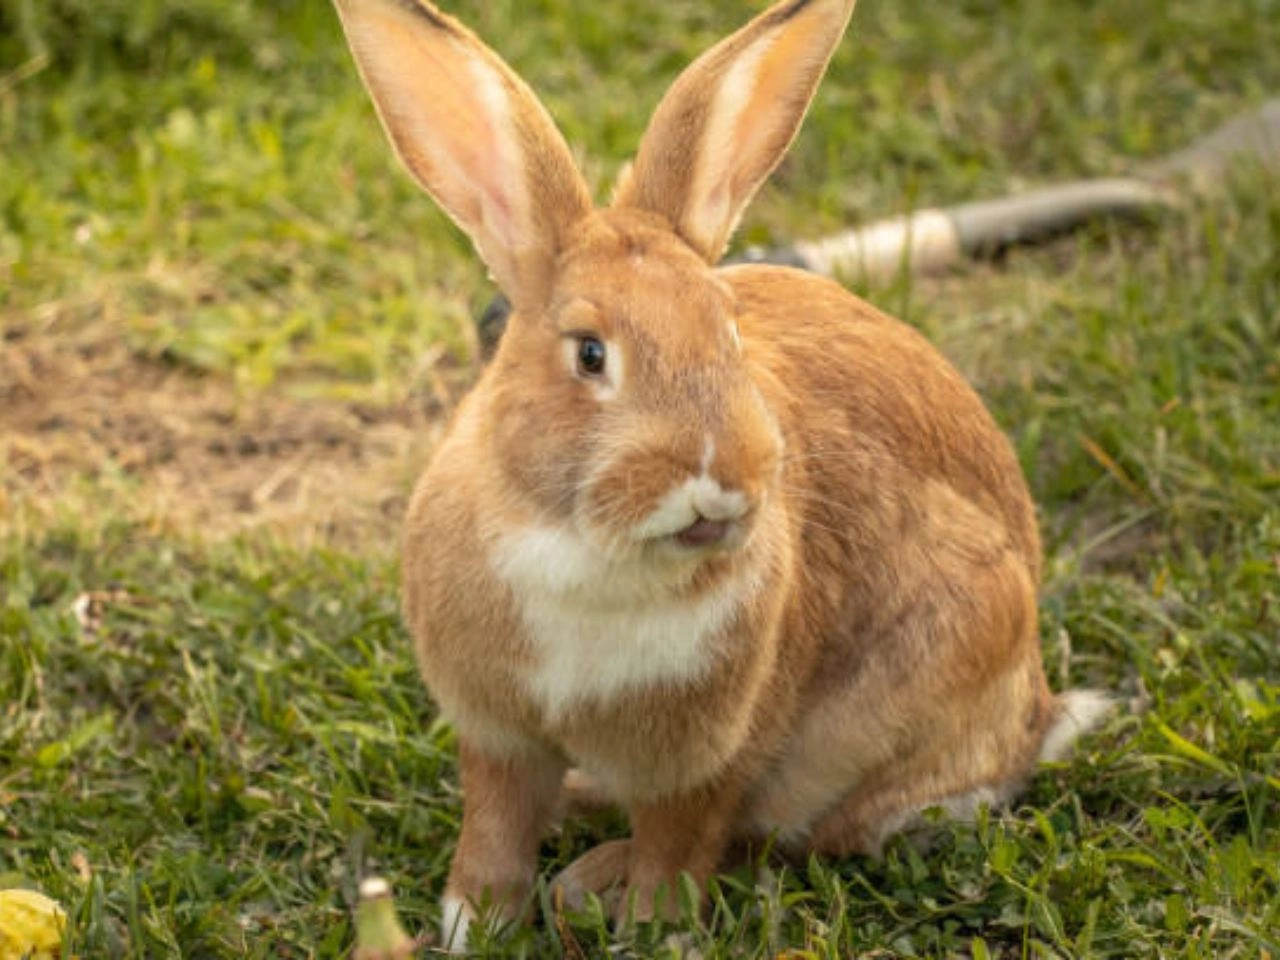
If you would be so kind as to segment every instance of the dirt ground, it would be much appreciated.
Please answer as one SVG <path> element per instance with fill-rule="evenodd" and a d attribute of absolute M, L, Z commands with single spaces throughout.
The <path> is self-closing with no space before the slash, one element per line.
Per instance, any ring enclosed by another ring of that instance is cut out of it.
<path fill-rule="evenodd" d="M 28 337 L 11 329 L 0 343 L 0 528 L 16 517 L 93 509 L 94 516 L 123 517 L 216 538 L 268 526 L 274 535 L 299 544 L 394 545 L 409 492 L 438 434 L 447 403 L 410 401 L 390 407 L 293 398 L 283 389 L 240 394 L 226 381 L 137 355 L 111 336 Z"/>
<path fill-rule="evenodd" d="M 475 377 L 475 369 L 431 368 L 422 391 L 390 406 L 297 397 L 288 386 L 240 391 L 225 377 L 198 374 L 187 367 L 137 353 L 109 323 L 49 329 L 42 322 L 6 323 L 0 316 L 0 532 L 33 516 L 40 523 L 63 514 L 103 522 L 118 517 L 181 534 L 220 538 L 255 529 L 295 546 L 333 546 L 390 552 L 396 548 L 409 495 L 451 410 Z M 1121 563 L 1152 544 L 1143 522 L 1099 536 L 1115 523 L 1108 513 L 1096 516 L 1043 518 L 1048 525 L 1075 527 L 1069 539 L 1079 550 L 1082 569 Z M 967 296 L 1004 289 L 985 271 L 982 284 L 961 278 L 931 280 L 921 290 L 930 295 Z M 1000 363 L 974 354 L 975 337 L 946 329 L 948 345 L 977 371 L 1001 370 Z"/>

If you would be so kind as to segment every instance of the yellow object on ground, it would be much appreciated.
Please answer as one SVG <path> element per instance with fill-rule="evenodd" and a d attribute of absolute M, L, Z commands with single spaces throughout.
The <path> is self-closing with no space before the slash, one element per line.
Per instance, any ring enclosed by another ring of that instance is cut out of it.
<path fill-rule="evenodd" d="M 51 960 L 61 956 L 62 937 L 66 924 L 66 914 L 55 901 L 37 892 L 19 889 L 0 890 L 0 960 Z"/>
<path fill-rule="evenodd" d="M 417 945 L 400 924 L 389 884 L 382 877 L 370 877 L 361 882 L 359 893 L 359 901 L 355 912 L 356 936 L 355 960 L 406 960 L 414 955 Z"/>

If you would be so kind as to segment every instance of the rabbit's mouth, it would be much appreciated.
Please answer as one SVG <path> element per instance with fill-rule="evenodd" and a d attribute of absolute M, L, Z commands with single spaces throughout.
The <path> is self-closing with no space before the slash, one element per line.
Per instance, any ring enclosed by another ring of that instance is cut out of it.
<path fill-rule="evenodd" d="M 671 535 L 682 546 L 694 548 L 704 548 L 718 546 L 728 538 L 734 524 L 727 520 L 714 520 L 699 516 L 693 523 Z"/>
<path fill-rule="evenodd" d="M 748 542 L 751 525 L 749 519 L 750 513 L 731 518 L 710 518 L 697 513 L 692 520 L 679 528 L 646 538 L 644 542 L 657 549 L 659 555 L 682 562 L 715 554 L 726 554 L 738 551 Z"/>
<path fill-rule="evenodd" d="M 714 479 L 704 473 L 687 479 L 670 489 L 653 506 L 643 520 L 633 528 L 632 535 L 638 541 L 668 541 L 687 548 L 732 547 L 741 542 L 746 520 L 754 505 L 742 490 L 726 490 Z"/>

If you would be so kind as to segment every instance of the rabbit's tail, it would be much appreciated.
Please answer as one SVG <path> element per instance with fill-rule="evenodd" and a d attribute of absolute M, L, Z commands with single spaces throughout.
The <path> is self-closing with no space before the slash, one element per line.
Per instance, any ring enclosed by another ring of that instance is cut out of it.
<path fill-rule="evenodd" d="M 1077 739 L 1097 727 L 1116 708 L 1116 701 L 1109 695 L 1099 691 L 1086 689 L 1069 690 L 1057 696 L 1054 702 L 1054 717 L 1048 728 L 1040 747 L 1038 761 L 1045 762 L 1058 760 L 1066 756 Z"/>

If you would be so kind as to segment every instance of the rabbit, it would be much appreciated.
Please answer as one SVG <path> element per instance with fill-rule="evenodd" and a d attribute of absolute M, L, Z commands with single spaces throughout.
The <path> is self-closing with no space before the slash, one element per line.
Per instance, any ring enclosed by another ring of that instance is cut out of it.
<path fill-rule="evenodd" d="M 632 834 L 589 851 L 556 881 L 572 896 L 620 883 L 623 908 L 642 919 L 674 912 L 670 887 L 684 873 L 701 886 L 740 840 L 766 836 L 803 855 L 872 854 L 927 807 L 960 814 L 1010 798 L 1042 757 L 1057 756 L 1106 712 L 1107 697 L 1087 690 L 1051 695 L 1043 671 L 1036 619 L 1041 553 L 1034 507 L 1012 448 L 969 385 L 921 335 L 828 280 L 785 266 L 716 267 L 746 205 L 788 148 L 853 10 L 854 0 L 782 0 L 695 60 L 661 101 L 609 206 L 598 209 L 562 135 L 527 85 L 469 30 L 425 0 L 335 0 L 356 63 L 399 160 L 469 237 L 514 311 L 495 355 L 454 414 L 411 500 L 402 547 L 404 608 L 427 689 L 457 732 L 464 815 L 441 906 L 444 945 L 465 950 L 473 924 L 518 921 L 530 901 L 540 842 L 556 815 L 567 780 L 625 809 Z"/>

